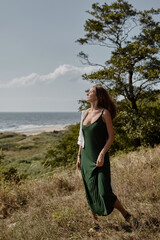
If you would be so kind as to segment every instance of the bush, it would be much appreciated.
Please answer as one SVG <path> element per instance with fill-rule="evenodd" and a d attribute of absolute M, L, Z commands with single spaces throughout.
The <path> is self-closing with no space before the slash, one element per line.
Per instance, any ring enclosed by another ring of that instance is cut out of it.
<path fill-rule="evenodd" d="M 124 104 L 124 100 L 119 108 L 119 111 L 116 118 L 113 123 L 114 126 L 115 138 L 110 150 L 111 153 L 115 153 L 118 150 L 128 151 L 133 150 L 140 146 L 150 146 L 154 147 L 154 145 L 156 145 L 160 143 L 160 105 L 159 100 L 155 100 L 157 101 L 151 101 L 145 104 L 141 104 L 141 106 L 139 106 L 139 111 L 137 115 L 137 113 L 130 109 L 125 108 Z"/>
<path fill-rule="evenodd" d="M 2 179 L 6 182 L 10 182 L 19 183 L 21 180 L 26 178 L 26 175 L 25 174 L 21 175 L 19 175 L 17 169 L 14 167 L 10 167 L 9 169 L 5 170 L 1 173 L 2 175 Z"/>
<path fill-rule="evenodd" d="M 63 137 L 60 142 L 55 145 L 54 146 L 54 147 L 49 148 L 45 156 L 45 160 L 43 163 L 45 167 L 52 166 L 50 167 L 54 167 L 65 166 L 69 164 L 71 165 L 76 163 L 75 162 L 77 158 L 77 154 L 78 148 L 77 141 L 78 137 L 79 129 L 80 124 L 75 124 L 77 125 L 72 125 L 68 131 L 68 133 L 64 136 Z"/>
<path fill-rule="evenodd" d="M 5 157 L 5 155 L 3 151 L 1 147 L 0 152 L 0 163 L 2 159 L 3 161 Z"/>

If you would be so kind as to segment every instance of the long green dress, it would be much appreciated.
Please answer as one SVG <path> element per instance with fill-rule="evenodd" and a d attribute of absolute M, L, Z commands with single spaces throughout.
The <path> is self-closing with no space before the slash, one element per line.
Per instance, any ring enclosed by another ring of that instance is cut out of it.
<path fill-rule="evenodd" d="M 114 208 L 113 206 L 117 198 L 115 194 L 112 192 L 110 172 L 110 163 L 108 151 L 105 155 L 104 160 L 104 165 L 101 167 L 96 167 L 97 158 L 100 152 L 106 143 L 108 136 L 107 128 L 102 118 L 102 116 L 104 109 L 103 109 L 99 118 L 94 122 L 89 125 L 82 125 L 82 129 L 84 137 L 85 146 L 81 151 L 81 173 L 85 189 L 86 196 L 89 206 L 90 210 L 95 214 L 103 216 L 108 215 L 112 212 Z"/>

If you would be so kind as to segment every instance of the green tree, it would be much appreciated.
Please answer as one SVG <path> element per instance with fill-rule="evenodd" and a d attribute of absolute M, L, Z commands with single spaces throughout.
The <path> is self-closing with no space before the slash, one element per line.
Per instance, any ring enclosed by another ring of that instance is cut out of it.
<path fill-rule="evenodd" d="M 123 101 L 118 102 L 118 113 L 117 117 L 114 121 L 115 139 L 111 148 L 111 152 L 114 153 L 118 150 L 123 150 L 128 151 L 136 149 L 139 145 L 148 146 L 152 146 L 153 148 L 155 144 L 159 144 L 160 142 L 160 91 L 154 91 L 153 98 L 152 100 L 150 97 L 150 101 L 145 100 L 147 101 L 144 103 L 137 103 L 139 109 L 139 105 L 141 104 L 141 111 L 137 114 L 133 113 L 135 112 L 131 110 L 126 111 L 124 106 L 126 100 L 121 100 Z M 154 99 L 156 98 L 157 100 Z"/>
<path fill-rule="evenodd" d="M 112 49 L 110 58 L 101 65 L 100 64 L 91 62 L 88 55 L 81 51 L 78 56 L 79 56 L 84 64 L 95 65 L 100 67 L 98 71 L 90 74 L 84 74 L 82 78 L 96 84 L 100 84 L 103 86 L 116 97 L 121 96 L 126 100 L 124 106 L 126 110 L 131 109 L 137 116 L 142 105 L 149 97 L 153 98 L 152 94 L 153 87 L 160 82 L 160 62 L 159 58 L 160 42 L 160 27 L 159 22 L 155 20 L 157 15 L 160 13 L 160 9 L 155 10 L 153 8 L 149 10 L 139 11 L 133 8 L 133 6 L 126 1 L 122 0 L 118 0 L 109 5 L 110 4 L 105 3 L 101 5 L 95 2 L 92 6 L 92 11 L 86 11 L 91 15 L 90 19 L 86 20 L 84 27 L 85 32 L 85 36 L 76 41 L 82 45 L 86 44 L 95 46 L 96 45 L 105 48 L 110 48 Z"/>

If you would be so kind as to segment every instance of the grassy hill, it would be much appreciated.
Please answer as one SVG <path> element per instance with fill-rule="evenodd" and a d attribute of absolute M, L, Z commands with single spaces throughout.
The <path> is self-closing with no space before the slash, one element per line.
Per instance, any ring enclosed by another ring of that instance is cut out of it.
<path fill-rule="evenodd" d="M 160 206 L 160 166 L 159 162 L 160 150 L 160 145 L 153 148 L 139 148 L 139 150 L 127 153 L 120 153 L 110 158 L 112 175 L 115 187 L 116 194 L 127 209 L 141 220 L 142 225 L 139 231 L 134 232 L 128 225 L 120 214 L 116 209 L 107 217 L 99 217 L 101 228 L 99 232 L 91 234 L 87 233 L 92 221 L 86 200 L 82 180 L 79 172 L 73 167 L 64 167 L 58 168 L 51 172 L 43 172 L 43 176 L 39 177 L 37 172 L 35 179 L 26 179 L 18 184 L 14 183 L 6 183 L 1 180 L 0 203 L 0 240 L 53 240 L 78 239 L 133 240 L 156 240 L 160 239 L 160 216 L 159 212 Z M 14 142 L 6 140 L 6 144 L 13 144 L 13 149 L 3 153 L 9 157 L 1 158 L 2 163 L 6 158 L 7 164 L 16 164 L 13 160 L 17 159 L 16 166 L 19 164 L 19 170 L 24 168 L 24 174 L 27 169 L 27 165 L 31 172 L 29 163 L 23 161 L 31 159 L 38 165 L 38 159 L 42 159 L 45 152 L 46 146 L 52 144 L 49 139 L 53 133 L 49 133 L 42 136 L 33 136 L 28 139 L 24 136 L 16 136 L 18 140 Z M 4 138 L 1 142 L 1 149 L 5 147 Z M 25 147 L 25 157 L 21 155 L 22 151 Z M 58 140 L 55 134 L 66 134 L 64 133 L 55 133 L 54 140 Z"/>
<path fill-rule="evenodd" d="M 59 142 L 68 131 L 63 130 L 65 131 L 44 132 L 40 134 L 36 135 L 32 135 L 28 136 L 17 133 L 0 133 L 0 178 L 10 175 L 10 172 L 17 174 L 21 179 L 32 178 L 42 175 L 50 171 L 49 167 L 47 168 L 43 165 L 45 158 L 46 153 L 48 149 Z"/>

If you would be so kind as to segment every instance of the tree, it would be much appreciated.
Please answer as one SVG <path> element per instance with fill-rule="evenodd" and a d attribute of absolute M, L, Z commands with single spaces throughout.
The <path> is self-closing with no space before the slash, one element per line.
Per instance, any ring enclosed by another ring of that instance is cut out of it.
<path fill-rule="evenodd" d="M 79 56 L 84 64 L 95 65 L 100 67 L 98 71 L 88 75 L 84 74 L 82 79 L 91 81 L 93 83 L 100 84 L 106 88 L 110 92 L 114 92 L 115 96 L 123 96 L 125 100 L 125 107 L 138 115 L 142 103 L 151 97 L 153 98 L 152 91 L 154 86 L 160 82 L 160 62 L 159 58 L 160 42 L 160 25 L 155 19 L 156 15 L 160 13 L 160 9 L 155 10 L 153 8 L 149 10 L 139 11 L 133 8 L 133 6 L 126 1 L 122 0 L 118 0 L 111 4 L 105 3 L 101 5 L 97 3 L 92 4 L 92 11 L 87 11 L 93 18 L 86 20 L 84 27 L 86 33 L 84 37 L 77 40 L 77 42 L 83 45 L 86 44 L 95 46 L 96 45 L 106 48 L 110 48 L 112 49 L 110 58 L 102 65 L 90 61 L 88 55 L 81 51 L 78 56 Z M 138 29 L 136 35 L 134 29 Z"/>

